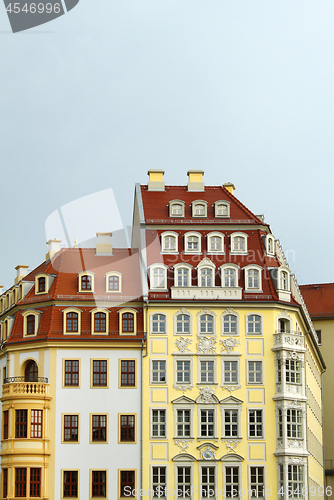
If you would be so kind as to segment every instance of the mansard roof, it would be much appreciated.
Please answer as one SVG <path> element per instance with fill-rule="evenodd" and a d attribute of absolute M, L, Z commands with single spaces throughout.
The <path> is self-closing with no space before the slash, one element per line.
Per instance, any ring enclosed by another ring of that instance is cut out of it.
<path fill-rule="evenodd" d="M 318 284 L 300 285 L 299 287 L 304 299 L 308 309 L 309 313 L 312 318 L 319 318 L 334 317 L 334 283 L 321 283 L 323 284 Z"/>

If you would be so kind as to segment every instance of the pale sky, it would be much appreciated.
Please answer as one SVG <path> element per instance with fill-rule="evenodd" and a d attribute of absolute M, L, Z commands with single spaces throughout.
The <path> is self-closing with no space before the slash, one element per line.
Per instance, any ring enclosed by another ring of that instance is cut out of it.
<path fill-rule="evenodd" d="M 334 2 L 318 0 L 80 0 L 78 6 L 53 22 L 23 33 L 12 34 L 4 7 L 0 4 L 1 90 L 0 118 L 1 122 L 0 147 L 1 174 L 0 189 L 1 214 L 0 285 L 12 286 L 18 264 L 29 265 L 31 270 L 44 260 L 46 252 L 45 220 L 54 212 L 77 199 L 109 188 L 113 190 L 124 225 L 131 224 L 135 182 L 147 183 L 147 169 L 164 168 L 166 184 L 187 184 L 187 169 L 204 169 L 204 183 L 211 185 L 233 182 L 236 187 L 235 195 L 256 214 L 264 214 L 275 236 L 289 255 L 289 263 L 300 284 L 334 281 L 332 255 L 334 246 L 333 221 L 334 103 Z M 96 231 L 108 231 L 97 214 L 96 229 L 92 221 L 92 238 Z"/>

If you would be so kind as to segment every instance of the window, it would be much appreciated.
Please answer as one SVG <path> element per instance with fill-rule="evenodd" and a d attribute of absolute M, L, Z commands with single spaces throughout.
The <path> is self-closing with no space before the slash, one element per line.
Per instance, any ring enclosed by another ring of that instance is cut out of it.
<path fill-rule="evenodd" d="M 8 495 L 8 469 L 2 469 L 2 484 L 3 498 L 6 499 Z"/>
<path fill-rule="evenodd" d="M 18 438 L 27 438 L 27 410 L 16 410 L 15 413 L 16 417 L 15 418 L 15 437 Z"/>
<path fill-rule="evenodd" d="M 315 331 L 318 343 L 318 345 L 322 345 L 321 330 L 317 330 Z"/>
<path fill-rule="evenodd" d="M 278 333 L 291 333 L 291 330 L 290 321 L 286 319 L 279 319 L 278 323 L 279 327 L 278 329 Z"/>
<path fill-rule="evenodd" d="M 185 253 L 200 253 L 201 251 L 201 235 L 198 233 L 193 232 L 189 232 L 185 234 Z"/>
<path fill-rule="evenodd" d="M 231 268 L 225 268 L 223 271 L 223 286 L 226 287 L 235 287 L 237 282 L 236 279 L 236 270 Z"/>
<path fill-rule="evenodd" d="M 287 437 L 290 438 L 297 438 L 301 439 L 303 437 L 302 434 L 302 411 L 293 409 L 288 409 L 287 412 Z"/>
<path fill-rule="evenodd" d="M 30 468 L 30 497 L 40 497 L 41 495 L 41 469 L 39 468 Z"/>
<path fill-rule="evenodd" d="M 120 289 L 120 280 L 119 276 L 112 275 L 108 277 L 108 291 L 119 291 Z"/>
<path fill-rule="evenodd" d="M 185 499 L 187 498 L 191 498 L 191 468 L 189 467 L 177 467 L 177 498 Z"/>
<path fill-rule="evenodd" d="M 39 278 L 38 279 L 38 293 L 42 293 L 46 291 L 46 279 L 45 277 L 41 277 Z"/>
<path fill-rule="evenodd" d="M 167 285 L 167 268 L 165 267 L 155 267 L 150 269 L 150 288 L 153 289 L 166 289 Z"/>
<path fill-rule="evenodd" d="M 300 361 L 292 359 L 286 359 L 285 365 L 286 371 L 286 382 L 290 383 L 299 384 L 301 383 L 301 365 Z"/>
<path fill-rule="evenodd" d="M 152 416 L 151 414 L 152 422 L 152 438 L 166 438 L 166 410 L 152 410 Z"/>
<path fill-rule="evenodd" d="M 15 468 L 15 497 L 26 497 L 26 487 L 27 473 L 27 469 L 25 468 Z"/>
<path fill-rule="evenodd" d="M 237 384 L 238 382 L 238 361 L 233 361 L 229 360 L 227 361 L 223 361 L 223 378 L 224 384 L 231 385 Z"/>
<path fill-rule="evenodd" d="M 120 442 L 135 442 L 135 415 L 120 415 Z"/>
<path fill-rule="evenodd" d="M 209 233 L 207 236 L 207 251 L 210 253 L 224 253 L 224 238 L 222 233 L 212 232 L 214 233 Z"/>
<path fill-rule="evenodd" d="M 176 286 L 181 287 L 186 287 L 191 286 L 191 285 L 189 277 L 189 269 L 184 267 L 182 267 L 176 269 Z"/>
<path fill-rule="evenodd" d="M 27 364 L 25 370 L 25 381 L 28 382 L 37 382 L 38 380 L 38 368 L 36 362 L 32 360 L 29 360 Z"/>
<path fill-rule="evenodd" d="M 31 438 L 42 438 L 43 416 L 43 410 L 31 410 Z"/>
<path fill-rule="evenodd" d="M 263 383 L 262 376 L 262 361 L 248 361 L 248 384 L 261 384 Z"/>
<path fill-rule="evenodd" d="M 249 410 L 248 415 L 248 430 L 249 438 L 263 439 L 263 414 L 262 410 Z"/>
<path fill-rule="evenodd" d="M 235 233 L 231 234 L 231 253 L 240 254 L 245 254 L 247 251 L 247 235 L 244 233 Z"/>
<path fill-rule="evenodd" d="M 94 332 L 97 333 L 106 333 L 107 329 L 106 328 L 106 314 L 101 312 L 99 312 L 94 314 Z"/>
<path fill-rule="evenodd" d="M 250 498 L 253 499 L 253 498 L 258 499 L 264 499 L 265 495 L 264 472 L 264 467 L 250 467 L 250 485 L 251 493 Z"/>
<path fill-rule="evenodd" d="M 166 316 L 162 314 L 154 314 L 152 317 L 152 333 L 166 333 Z"/>
<path fill-rule="evenodd" d="M 267 254 L 272 255 L 274 255 L 274 238 L 271 236 L 267 235 L 267 244 L 266 248 L 267 250 Z"/>
<path fill-rule="evenodd" d="M 214 361 L 200 361 L 200 382 L 203 383 L 214 383 Z"/>
<path fill-rule="evenodd" d="M 208 437 L 206 438 L 214 437 L 214 410 L 201 410 L 200 413 L 200 437 Z"/>
<path fill-rule="evenodd" d="M 230 215 L 230 203 L 226 201 L 216 201 L 214 205 L 215 209 L 215 217 L 229 217 Z"/>
<path fill-rule="evenodd" d="M 257 289 L 261 288 L 259 286 L 260 279 L 259 278 L 259 271 L 255 269 L 249 269 L 247 275 L 247 288 L 252 288 Z"/>
<path fill-rule="evenodd" d="M 107 375 L 108 373 L 107 360 L 93 360 L 93 381 L 92 385 L 95 386 L 102 386 L 107 387 Z"/>
<path fill-rule="evenodd" d="M 201 497 L 204 498 L 214 498 L 215 496 L 215 467 L 201 467 Z"/>
<path fill-rule="evenodd" d="M 225 467 L 225 482 L 226 498 L 238 498 L 239 496 L 239 467 L 235 466 L 237 467 Z"/>
<path fill-rule="evenodd" d="M 177 383 L 190 383 L 190 361 L 176 361 L 176 379 Z"/>
<path fill-rule="evenodd" d="M 152 480 L 153 498 L 158 498 L 161 500 L 165 500 L 166 498 L 165 494 L 165 490 L 167 486 L 166 479 L 166 467 L 152 467 Z"/>
<path fill-rule="evenodd" d="M 166 361 L 162 360 L 153 360 L 152 363 L 152 368 L 151 372 L 152 376 L 152 383 L 163 383 L 163 385 L 166 381 Z"/>
<path fill-rule="evenodd" d="M 190 316 L 186 314 L 178 314 L 176 318 L 176 332 L 179 333 L 190 333 Z"/>
<path fill-rule="evenodd" d="M 77 498 L 78 496 L 78 471 L 64 471 L 63 476 L 63 497 L 68 497 Z"/>
<path fill-rule="evenodd" d="M 92 497 L 95 498 L 105 498 L 106 496 L 106 471 L 92 471 Z"/>
<path fill-rule="evenodd" d="M 122 330 L 123 334 L 124 332 L 133 333 L 134 331 L 134 314 L 132 313 L 123 313 L 122 316 Z"/>
<path fill-rule="evenodd" d="M 281 438 L 283 437 L 283 416 L 282 411 L 280 408 L 278 411 L 278 437 Z"/>
<path fill-rule="evenodd" d="M 192 217 L 206 217 L 207 213 L 205 212 L 207 212 L 206 208 L 207 208 L 206 202 L 193 202 L 192 205 Z"/>
<path fill-rule="evenodd" d="M 4 411 L 3 412 L 3 439 L 8 439 L 8 422 L 9 412 L 10 411 L 6 410 Z"/>
<path fill-rule="evenodd" d="M 34 335 L 35 333 L 35 315 L 29 315 L 26 317 L 27 325 L 27 329 L 26 334 L 29 335 Z"/>
<path fill-rule="evenodd" d="M 224 423 L 223 432 L 225 438 L 230 437 L 238 437 L 238 410 L 230 409 L 224 409 L 223 412 Z"/>
<path fill-rule="evenodd" d="M 261 335 L 262 333 L 262 320 L 261 316 L 257 315 L 250 315 L 248 316 L 247 317 L 247 334 L 252 335 Z"/>
<path fill-rule="evenodd" d="M 106 442 L 107 440 L 107 416 L 105 415 L 92 415 L 92 442 Z"/>
<path fill-rule="evenodd" d="M 190 410 L 183 409 L 181 410 L 177 410 L 177 437 L 181 437 L 185 438 L 191 436 L 191 414 Z"/>
<path fill-rule="evenodd" d="M 282 379 L 282 364 L 280 359 L 277 359 L 277 382 L 280 383 L 281 383 Z"/>
<path fill-rule="evenodd" d="M 305 485 L 304 484 L 304 469 L 302 465 L 288 465 L 288 491 L 293 492 L 293 498 L 304 498 Z"/>
<path fill-rule="evenodd" d="M 121 382 L 120 386 L 123 387 L 135 387 L 135 360 L 121 360 Z"/>
<path fill-rule="evenodd" d="M 214 332 L 214 318 L 212 315 L 208 314 L 205 314 L 200 316 L 200 333 L 203 334 L 213 334 Z"/>
<path fill-rule="evenodd" d="M 228 314 L 223 316 L 223 335 L 237 335 L 238 331 L 237 330 L 237 316 L 236 316 L 232 314 Z"/>
<path fill-rule="evenodd" d="M 162 252 L 173 253 L 177 252 L 178 250 L 178 237 L 177 233 L 167 232 L 161 234 L 161 239 L 162 243 L 161 248 L 162 246 Z"/>
<path fill-rule="evenodd" d="M 281 271 L 280 276 L 280 288 L 283 290 L 287 290 L 289 289 L 288 284 L 288 273 L 285 271 Z"/>
<path fill-rule="evenodd" d="M 79 387 L 79 360 L 65 360 L 65 381 L 64 385 L 67 386 Z"/>
<path fill-rule="evenodd" d="M 88 275 L 82 275 L 81 278 L 81 290 L 84 291 L 91 291 L 92 289 L 92 277 Z"/>
<path fill-rule="evenodd" d="M 134 497 L 135 483 L 135 471 L 129 470 L 125 470 L 120 471 L 120 497 L 130 498 Z"/>
<path fill-rule="evenodd" d="M 64 441 L 67 442 L 78 442 L 78 428 L 79 416 L 77 415 L 64 415 Z"/>
<path fill-rule="evenodd" d="M 171 201 L 169 204 L 169 216 L 172 217 L 184 217 L 185 213 L 185 204 L 183 201 L 179 200 L 174 200 L 176 201 Z"/>
<path fill-rule="evenodd" d="M 208 268 L 202 268 L 200 271 L 200 282 L 199 286 L 204 287 L 210 287 L 214 286 L 213 277 L 213 270 Z"/>
<path fill-rule="evenodd" d="M 78 331 L 78 313 L 72 312 L 70 312 L 66 314 L 66 332 L 72 332 L 77 333 Z"/>

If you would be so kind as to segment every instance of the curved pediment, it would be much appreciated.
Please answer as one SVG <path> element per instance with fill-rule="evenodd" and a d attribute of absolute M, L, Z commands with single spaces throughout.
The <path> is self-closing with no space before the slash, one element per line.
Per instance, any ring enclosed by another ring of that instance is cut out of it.
<path fill-rule="evenodd" d="M 241 456 L 237 454 L 231 453 L 229 453 L 222 456 L 220 460 L 226 462 L 240 462 L 244 460 L 245 459 Z"/>
<path fill-rule="evenodd" d="M 185 453 L 181 453 L 177 455 L 175 455 L 172 459 L 172 461 L 177 462 L 181 462 L 188 461 L 192 462 L 196 461 L 196 458 L 193 456 L 189 454 Z"/>

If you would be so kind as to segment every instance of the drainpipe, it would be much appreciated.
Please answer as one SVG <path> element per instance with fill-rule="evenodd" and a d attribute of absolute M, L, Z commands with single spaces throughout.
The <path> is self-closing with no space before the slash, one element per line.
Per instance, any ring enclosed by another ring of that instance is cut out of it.
<path fill-rule="evenodd" d="M 143 300 L 145 304 L 145 326 L 144 339 L 142 339 L 141 358 L 141 385 L 140 383 L 141 391 L 141 435 L 140 456 L 140 467 L 141 471 L 140 478 L 140 490 L 142 490 L 143 480 L 143 360 L 148 354 L 147 338 L 148 322 L 148 296 L 144 294 Z M 146 340 L 146 354 L 143 354 L 144 348 L 144 343 Z"/>

